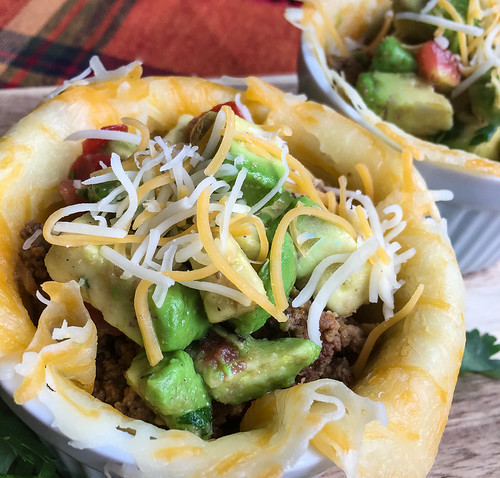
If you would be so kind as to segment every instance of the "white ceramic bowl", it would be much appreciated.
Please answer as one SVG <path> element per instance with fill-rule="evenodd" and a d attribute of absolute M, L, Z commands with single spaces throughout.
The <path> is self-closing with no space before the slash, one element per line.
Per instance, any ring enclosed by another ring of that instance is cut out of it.
<path fill-rule="evenodd" d="M 448 189 L 455 195 L 451 201 L 442 201 L 437 204 L 441 214 L 447 221 L 449 234 L 462 274 L 468 273 L 487 268 L 500 261 L 500 178 L 435 162 L 417 161 L 415 165 L 431 190 Z M 311 46 L 302 36 L 298 60 L 299 92 L 306 94 L 309 99 L 330 105 L 344 115 L 372 130 L 376 130 L 375 126 L 362 122 L 359 113 L 340 96 L 330 84 L 321 67 Z"/>
<path fill-rule="evenodd" d="M 44 443 L 64 464 L 70 474 L 67 478 L 122 478 L 126 470 L 138 472 L 132 455 L 118 448 L 108 447 L 101 447 L 93 449 L 82 449 L 71 443 L 67 437 L 52 426 L 53 416 L 49 409 L 36 397 L 22 406 L 16 405 L 13 399 L 14 390 L 20 385 L 21 379 L 14 374 L 7 376 L 0 377 L 0 396 L 13 412 L 36 433 Z M 297 461 L 293 467 L 286 469 L 283 478 L 304 478 L 316 476 L 335 465 L 333 463 L 310 446 L 305 454 Z M 133 474 L 127 476 L 141 476 Z"/>

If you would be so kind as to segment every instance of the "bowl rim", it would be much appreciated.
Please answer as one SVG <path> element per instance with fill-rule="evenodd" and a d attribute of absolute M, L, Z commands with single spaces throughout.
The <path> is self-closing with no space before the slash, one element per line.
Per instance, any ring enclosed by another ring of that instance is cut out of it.
<path fill-rule="evenodd" d="M 53 413 L 36 397 L 24 404 L 19 405 L 14 402 L 13 396 L 14 392 L 21 383 L 21 377 L 15 373 L 0 375 L 0 397 L 15 415 L 19 418 L 45 442 L 75 460 L 80 464 L 101 473 L 104 478 L 104 470 L 109 472 L 108 467 L 112 466 L 112 477 L 121 477 L 125 470 L 118 471 L 124 464 L 129 471 L 131 466 L 138 471 L 136 461 L 131 454 L 118 447 L 109 445 L 97 448 L 89 447 L 79 447 L 72 443 L 69 437 L 57 429 L 53 424 Z M 308 476 L 316 476 L 332 467 L 340 470 L 335 463 L 323 455 L 310 444 L 305 453 L 291 466 L 285 469 L 282 478 L 304 478 Z"/>

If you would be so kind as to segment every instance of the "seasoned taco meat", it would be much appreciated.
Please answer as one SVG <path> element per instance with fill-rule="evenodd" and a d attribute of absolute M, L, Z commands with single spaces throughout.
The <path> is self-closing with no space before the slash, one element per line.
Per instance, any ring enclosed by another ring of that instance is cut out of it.
<path fill-rule="evenodd" d="M 156 416 L 141 397 L 128 385 L 124 375 L 140 348 L 137 344 L 115 329 L 110 333 L 102 328 L 103 320 L 97 317 L 97 324 L 99 335 L 96 368 L 96 375 L 93 396 L 111 405 L 125 415 L 151 423 L 158 424 Z M 295 383 L 304 383 L 323 378 L 333 378 L 352 386 L 354 379 L 351 368 L 352 364 L 362 348 L 369 330 L 373 325 L 359 324 L 352 318 L 345 318 L 325 309 L 320 318 L 320 328 L 322 343 L 322 349 L 317 359 L 297 375 Z M 34 295 L 40 284 L 46 280 L 50 280 L 45 266 L 44 259 L 49 246 L 40 234 L 28 248 L 21 250 L 18 268 L 20 281 L 28 274 L 30 287 L 29 291 Z M 285 311 L 288 321 L 280 326 L 273 320 L 269 320 L 263 328 L 253 334 L 256 338 L 260 337 L 275 338 L 291 336 L 308 339 L 307 328 L 307 317 L 311 302 L 307 301 L 303 306 L 295 307 L 289 306 Z M 240 422 L 251 402 L 245 402 L 237 405 L 223 404 L 213 400 L 213 438 L 238 431 Z M 32 236 L 43 226 L 34 221 L 29 221 L 20 233 L 24 241 Z M 96 321 L 96 310 L 88 304 L 92 318 Z"/>
<path fill-rule="evenodd" d="M 26 247 L 21 249 L 19 253 L 19 258 L 17 270 L 17 278 L 29 294 L 34 295 L 41 284 L 50 279 L 44 261 L 46 255 L 51 245 L 45 240 L 42 234 L 42 225 L 36 221 L 32 220 L 26 223 L 19 236 L 25 241 L 34 238 L 33 242 Z"/>

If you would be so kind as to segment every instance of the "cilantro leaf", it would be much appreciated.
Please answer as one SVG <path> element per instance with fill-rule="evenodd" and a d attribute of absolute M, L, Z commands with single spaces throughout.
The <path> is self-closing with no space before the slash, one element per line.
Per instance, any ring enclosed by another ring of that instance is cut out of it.
<path fill-rule="evenodd" d="M 7 406 L 0 398 L 0 476 L 3 477 L 19 478 L 23 477 L 50 478 L 54 478 L 62 476 L 68 476 L 64 467 L 57 458 L 46 446 L 33 431 L 18 418 Z"/>
<path fill-rule="evenodd" d="M 474 135 L 469 143 L 471 147 L 472 146 L 478 145 L 485 142 L 489 142 L 493 136 L 497 132 L 498 125 L 492 124 L 483 127 L 475 131 Z"/>
<path fill-rule="evenodd" d="M 475 329 L 466 333 L 466 344 L 460 371 L 465 372 L 467 371 L 481 373 L 491 377 L 500 379 L 500 360 L 490 358 L 495 354 L 500 351 L 500 343 L 494 343 L 498 340 L 494 336 L 487 334 L 480 334 L 479 330 Z"/>

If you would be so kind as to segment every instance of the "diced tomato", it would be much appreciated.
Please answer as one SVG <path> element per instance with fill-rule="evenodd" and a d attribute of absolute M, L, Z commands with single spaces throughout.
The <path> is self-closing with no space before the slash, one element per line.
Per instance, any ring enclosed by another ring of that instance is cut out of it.
<path fill-rule="evenodd" d="M 436 90 L 444 92 L 448 91 L 459 84 L 461 76 L 457 59 L 449 50 L 441 48 L 435 41 L 427 41 L 420 49 L 416 55 L 418 66 L 418 70 L 421 77 L 433 85 Z"/>
<path fill-rule="evenodd" d="M 106 167 L 110 167 L 110 160 L 111 156 L 109 155 L 98 153 L 89 153 L 87 154 L 83 154 L 79 156 L 73 165 L 72 170 L 70 174 L 71 178 L 80 180 L 84 180 L 88 179 L 93 172 L 102 169 L 101 161 Z"/>
<path fill-rule="evenodd" d="M 59 186 L 59 190 L 62 197 L 66 204 L 69 205 L 78 204 L 84 202 L 81 196 L 78 195 L 74 184 L 74 180 L 70 179 L 62 180 Z"/>
<path fill-rule="evenodd" d="M 108 140 L 90 138 L 92 139 L 86 139 L 82 144 L 82 154 L 90 154 L 99 152 L 106 144 Z M 100 128 L 102 130 L 107 130 L 127 132 L 128 130 L 127 125 L 121 124 L 113 125 Z"/>
<path fill-rule="evenodd" d="M 244 116 L 237 104 L 233 101 L 229 101 L 229 102 L 219 104 L 212 108 L 210 111 L 217 112 L 219 112 L 223 106 L 228 106 L 232 109 L 235 114 L 242 118 L 244 117 Z"/>

